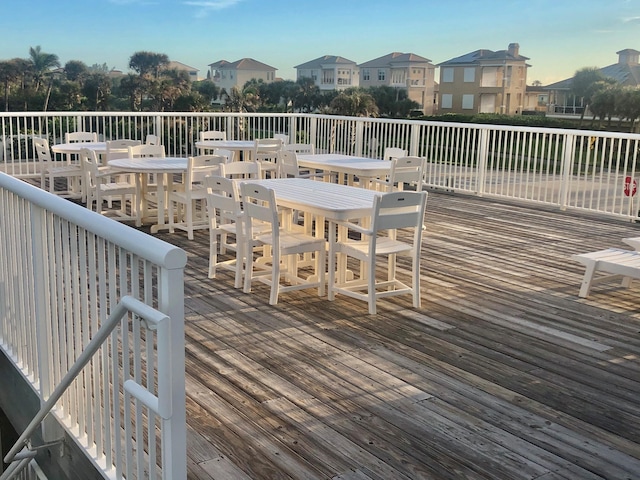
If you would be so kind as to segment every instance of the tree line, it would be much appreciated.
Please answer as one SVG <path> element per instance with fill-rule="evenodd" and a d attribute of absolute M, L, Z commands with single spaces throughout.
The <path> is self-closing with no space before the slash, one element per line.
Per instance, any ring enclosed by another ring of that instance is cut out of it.
<path fill-rule="evenodd" d="M 166 54 L 144 51 L 135 52 L 130 58 L 128 66 L 133 73 L 117 74 L 105 64 L 88 65 L 78 60 L 72 60 L 61 65 L 57 55 L 45 52 L 38 46 L 30 48 L 28 58 L 16 58 L 0 62 L 0 85 L 5 111 L 183 111 L 201 112 L 220 110 L 238 112 L 315 112 L 354 116 L 372 116 L 407 117 L 411 111 L 420 108 L 418 104 L 408 99 L 405 91 L 386 86 L 365 88 L 355 87 L 340 91 L 321 91 L 309 77 L 295 81 L 285 80 L 268 83 L 255 79 L 228 91 L 219 88 L 210 80 L 190 81 L 187 71 L 170 68 L 170 60 Z"/>
<path fill-rule="evenodd" d="M 615 79 L 606 76 L 598 69 L 594 67 L 586 67 L 577 71 L 572 79 L 571 86 L 572 93 L 582 101 L 584 107 L 581 113 L 580 127 L 583 123 L 586 109 L 592 113 L 591 127 L 594 127 L 597 121 L 600 128 L 606 120 L 606 127 L 611 128 L 613 118 L 617 118 L 619 123 L 625 120 L 630 122 L 630 131 L 634 132 L 638 118 L 640 118 L 640 88 L 620 85 Z"/>

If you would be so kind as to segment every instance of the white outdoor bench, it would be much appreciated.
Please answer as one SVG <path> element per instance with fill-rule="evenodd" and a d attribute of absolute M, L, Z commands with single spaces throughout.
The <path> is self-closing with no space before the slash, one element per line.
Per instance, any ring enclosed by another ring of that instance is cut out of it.
<path fill-rule="evenodd" d="M 572 259 L 577 261 L 585 265 L 586 269 L 580 289 L 579 296 L 583 298 L 587 297 L 592 285 L 617 275 L 623 276 L 622 287 L 630 287 L 632 278 L 640 279 L 640 252 L 613 248 L 582 254 L 573 255 Z M 594 279 L 596 272 L 604 273 L 608 275 L 605 275 Z"/>

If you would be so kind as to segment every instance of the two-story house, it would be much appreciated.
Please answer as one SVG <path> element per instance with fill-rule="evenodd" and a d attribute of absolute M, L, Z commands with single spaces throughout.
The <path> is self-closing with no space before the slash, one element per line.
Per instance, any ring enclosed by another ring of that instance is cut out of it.
<path fill-rule="evenodd" d="M 350 87 L 355 87 L 359 85 L 358 69 L 356 63 L 343 57 L 331 55 L 326 55 L 296 66 L 296 79 L 309 78 L 313 79 L 314 83 L 321 91 L 338 90 L 343 90 Z"/>
<path fill-rule="evenodd" d="M 440 63 L 439 102 L 439 113 L 496 113 L 512 115 L 522 113 L 525 99 L 527 70 L 529 66 L 526 62 L 529 58 L 519 54 L 519 44 L 510 43 L 507 50 L 492 51 L 484 49 L 475 51 Z"/>
<path fill-rule="evenodd" d="M 262 80 L 266 83 L 270 83 L 276 80 L 275 74 L 277 69 L 256 60 L 249 58 L 244 58 L 234 62 L 230 62 L 223 60 L 209 64 L 209 78 L 221 89 L 228 93 L 234 87 L 242 88 L 247 82 L 253 79 Z"/>
<path fill-rule="evenodd" d="M 434 97 L 435 67 L 429 59 L 410 53 L 393 52 L 389 54 L 363 63 L 358 66 L 360 70 L 360 87 L 389 86 L 405 90 L 409 99 L 418 103 L 425 114 L 433 114 Z"/>

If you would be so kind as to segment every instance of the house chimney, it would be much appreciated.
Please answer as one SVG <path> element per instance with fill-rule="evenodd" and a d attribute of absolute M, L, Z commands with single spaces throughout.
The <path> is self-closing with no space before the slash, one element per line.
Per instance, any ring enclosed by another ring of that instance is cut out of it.
<path fill-rule="evenodd" d="M 508 47 L 508 53 L 512 56 L 516 58 L 519 56 L 519 44 L 517 43 L 510 43 Z"/>

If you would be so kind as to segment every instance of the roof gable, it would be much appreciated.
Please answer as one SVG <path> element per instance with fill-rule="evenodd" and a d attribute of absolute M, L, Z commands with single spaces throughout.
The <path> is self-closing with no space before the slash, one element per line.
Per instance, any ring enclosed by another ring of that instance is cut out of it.
<path fill-rule="evenodd" d="M 357 64 L 353 61 L 340 56 L 325 55 L 315 59 L 296 66 L 293 68 L 299 69 L 303 69 L 320 68 L 326 65 L 335 65 L 339 64 L 346 65 L 351 65 L 355 66 Z"/>
<path fill-rule="evenodd" d="M 388 67 L 399 66 L 400 64 L 431 63 L 431 60 L 412 53 L 393 52 L 387 55 L 362 63 L 357 66 L 367 68 L 376 67 Z"/>
<path fill-rule="evenodd" d="M 524 62 L 530 58 L 520 55 L 514 55 L 507 50 L 494 51 L 486 49 L 480 49 L 475 51 L 459 56 L 438 64 L 438 66 L 470 65 L 475 65 L 486 62 L 505 61 L 520 61 Z"/>

